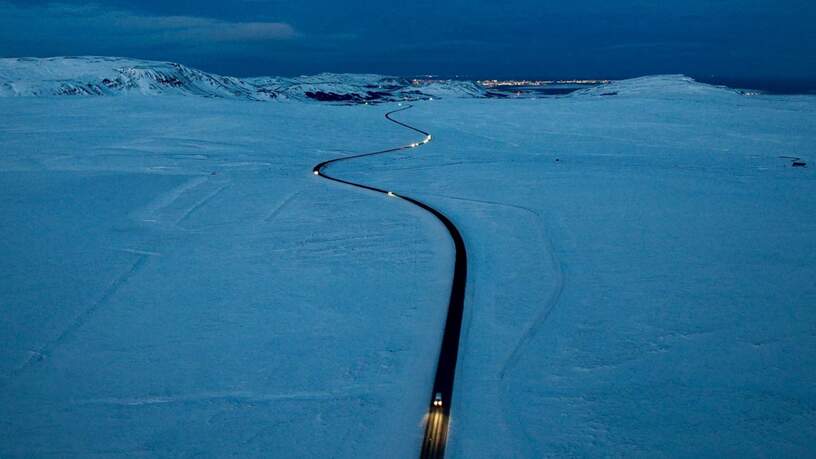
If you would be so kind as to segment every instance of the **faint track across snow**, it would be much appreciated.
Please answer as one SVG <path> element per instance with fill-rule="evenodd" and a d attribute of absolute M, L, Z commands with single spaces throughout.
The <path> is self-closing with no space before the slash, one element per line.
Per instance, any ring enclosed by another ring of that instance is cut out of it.
<path fill-rule="evenodd" d="M 9 376 L 8 381 L 10 382 L 24 372 L 49 356 L 72 335 L 79 329 L 104 305 L 119 291 L 121 287 L 127 283 L 129 279 L 140 271 L 147 262 L 151 255 L 140 254 L 127 271 L 118 276 L 105 290 L 101 296 L 78 315 L 66 328 L 62 330 L 58 336 L 44 345 L 39 349 L 35 351 L 31 351 L 29 358 L 25 360 L 22 364 L 13 370 Z"/>
<path fill-rule="evenodd" d="M 507 374 L 516 364 L 524 348 L 547 320 L 557 305 L 563 292 L 565 282 L 565 278 L 563 266 L 556 256 L 553 245 L 549 238 L 542 234 L 542 240 L 546 246 L 546 251 L 549 255 L 551 265 L 555 275 L 553 288 L 543 306 L 535 317 L 529 324 L 507 358 L 499 374 L 500 379 L 504 379 Z M 541 215 L 533 209 L 524 206 L 494 201 L 465 198 L 432 193 L 424 193 L 431 196 L 437 196 L 448 199 L 517 209 L 530 213 L 538 220 L 539 224 L 543 227 Z"/>
<path fill-rule="evenodd" d="M 301 190 L 291 194 L 287 197 L 278 205 L 271 210 L 263 219 L 264 222 L 268 222 L 273 220 L 275 218 L 293 201 L 304 192 Z"/>

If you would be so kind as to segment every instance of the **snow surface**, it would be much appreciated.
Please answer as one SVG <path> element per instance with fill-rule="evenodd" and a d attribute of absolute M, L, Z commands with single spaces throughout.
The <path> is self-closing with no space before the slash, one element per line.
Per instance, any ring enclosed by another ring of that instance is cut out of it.
<path fill-rule="evenodd" d="M 0 273 L 0 457 L 61 456 L 416 457 L 449 293 L 452 248 L 442 227 L 429 216 L 402 202 L 322 181 L 310 169 L 322 159 L 416 141 L 415 135 L 381 119 L 390 106 L 338 106 L 294 103 L 270 104 L 166 95 L 162 97 L 0 98 Z M 469 252 L 468 296 L 451 424 L 449 457 L 656 456 L 812 456 L 816 430 L 816 193 L 812 168 L 792 168 L 786 155 L 812 160 L 816 130 L 816 98 L 749 96 L 672 76 L 633 80 L 570 96 L 530 100 L 451 99 L 420 103 L 398 117 L 432 133 L 435 141 L 417 150 L 333 165 L 332 173 L 420 198 L 449 215 L 463 233 Z"/>
<path fill-rule="evenodd" d="M 423 211 L 321 181 L 310 173 L 314 163 L 350 151 L 413 141 L 412 134 L 383 122 L 381 108 L 255 103 L 170 96 L 133 98 L 13 98 L 0 100 L 4 121 L 0 127 L 0 267 L 0 305 L 0 457 L 123 455 L 144 456 L 375 457 L 384 449 L 404 458 L 414 456 L 423 434 L 420 424 L 426 406 L 440 337 L 452 261 L 452 248 L 443 229 Z"/>
<path fill-rule="evenodd" d="M 667 76 L 621 82 L 586 94 L 542 100 L 445 101 L 422 104 L 402 118 L 433 133 L 434 142 L 417 155 L 342 164 L 344 176 L 421 198 L 451 216 L 465 236 L 470 258 L 468 296 L 451 425 L 449 457 L 813 457 L 816 434 L 816 188 L 812 168 L 795 170 L 783 155 L 811 158 L 816 146 L 816 97 L 745 97 L 734 91 L 697 84 L 686 78 Z M 618 96 L 599 96 L 617 90 Z"/>

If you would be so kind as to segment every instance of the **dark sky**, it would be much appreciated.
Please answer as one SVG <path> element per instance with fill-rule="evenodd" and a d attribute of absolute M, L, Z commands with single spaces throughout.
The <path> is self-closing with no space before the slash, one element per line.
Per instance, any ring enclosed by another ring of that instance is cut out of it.
<path fill-rule="evenodd" d="M 0 0 L 0 56 L 113 55 L 174 61 L 228 75 L 289 75 L 323 72 L 371 72 L 403 75 L 434 74 L 480 77 L 599 77 L 618 78 L 670 72 L 727 78 L 816 79 L 816 0 L 602 0 L 555 1 L 541 0 L 440 0 L 436 1 L 302 0 L 118 0 L 76 1 Z"/>

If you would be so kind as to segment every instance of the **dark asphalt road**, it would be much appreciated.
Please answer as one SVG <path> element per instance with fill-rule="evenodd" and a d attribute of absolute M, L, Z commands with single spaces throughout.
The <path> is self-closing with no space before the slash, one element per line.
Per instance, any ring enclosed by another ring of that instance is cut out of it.
<path fill-rule="evenodd" d="M 438 358 L 436 374 L 429 402 L 429 407 L 425 422 L 425 434 L 421 448 L 420 458 L 443 458 L 447 440 L 450 416 L 450 412 L 463 313 L 467 271 L 467 256 L 464 241 L 455 225 L 442 213 L 422 202 L 384 189 L 340 179 L 327 174 L 322 170 L 333 163 L 365 157 L 385 154 L 419 147 L 431 141 L 432 137 L 429 133 L 394 119 L 391 115 L 411 108 L 410 105 L 388 113 L 384 116 L 390 121 L 425 136 L 423 140 L 412 144 L 374 152 L 336 158 L 317 164 L 313 169 L 314 174 L 328 180 L 379 193 L 395 198 L 401 199 L 434 215 L 446 228 L 455 245 L 455 263 L 450 297 L 442 342 Z M 442 401 L 433 403 L 438 393 Z"/>

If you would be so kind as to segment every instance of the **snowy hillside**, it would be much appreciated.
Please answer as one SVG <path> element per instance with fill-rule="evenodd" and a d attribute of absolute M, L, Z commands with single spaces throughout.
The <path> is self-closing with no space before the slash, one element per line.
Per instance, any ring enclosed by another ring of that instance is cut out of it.
<path fill-rule="evenodd" d="M 701 96 L 708 97 L 714 97 L 750 95 L 758 94 L 758 91 L 745 91 L 721 86 L 717 86 L 699 82 L 690 77 L 683 75 L 654 75 L 624 80 L 615 81 L 599 86 L 576 92 L 575 95 L 581 95 L 610 96 L 614 95 L 638 97 L 681 98 L 697 97 Z"/>
<path fill-rule="evenodd" d="M 473 82 L 451 81 L 437 81 L 430 83 L 415 83 L 408 79 L 369 74 L 323 74 L 290 78 L 268 77 L 242 79 L 211 74 L 173 63 L 149 61 L 111 57 L 60 57 L 56 58 L 12 58 L 0 59 L 0 96 L 51 96 L 74 95 L 90 96 L 135 94 L 140 95 L 190 95 L 263 101 L 277 99 L 354 103 L 395 101 L 458 97 L 484 97 L 484 91 Z"/>
<path fill-rule="evenodd" d="M 323 73 L 317 75 L 288 78 L 279 77 L 265 78 L 257 78 L 248 80 L 259 88 L 272 90 L 284 97 L 300 100 L 344 101 L 357 102 L 417 100 L 432 98 L 485 98 L 485 91 L 473 82 L 453 80 L 415 83 L 405 78 L 391 77 L 373 74 L 341 74 Z"/>
<path fill-rule="evenodd" d="M 32 58 L 0 59 L 0 96 L 88 95 L 140 94 L 145 95 L 171 94 L 258 99 L 274 98 L 274 94 L 265 95 L 252 86 L 236 78 L 213 75 L 176 64 L 107 57 L 67 57 L 61 58 L 36 59 Z"/>

